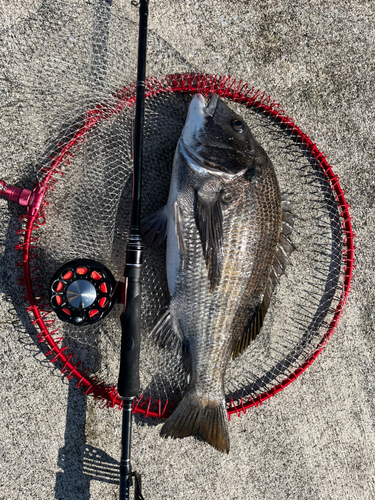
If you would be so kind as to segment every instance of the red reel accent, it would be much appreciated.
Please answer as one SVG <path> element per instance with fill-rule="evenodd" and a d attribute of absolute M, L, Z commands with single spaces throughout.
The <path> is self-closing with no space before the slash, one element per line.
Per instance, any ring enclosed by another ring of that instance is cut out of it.
<path fill-rule="evenodd" d="M 95 323 L 105 317 L 110 311 L 115 302 L 114 291 L 116 287 L 116 283 L 112 275 L 109 270 L 99 263 L 86 259 L 68 263 L 61 267 L 54 275 L 50 288 L 50 303 L 52 308 L 59 318 L 63 321 L 72 323 L 78 326 Z M 80 289 L 84 290 L 80 296 Z"/>
<path fill-rule="evenodd" d="M 88 271 L 89 270 L 85 267 L 77 267 L 76 269 L 76 273 L 79 275 L 86 275 Z"/>

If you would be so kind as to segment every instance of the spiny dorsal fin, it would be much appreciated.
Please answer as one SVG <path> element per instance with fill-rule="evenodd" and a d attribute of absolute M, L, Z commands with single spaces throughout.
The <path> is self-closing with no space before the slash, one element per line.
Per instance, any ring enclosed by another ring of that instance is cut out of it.
<path fill-rule="evenodd" d="M 287 267 L 290 263 L 289 256 L 294 251 L 295 247 L 287 237 L 281 232 L 278 244 L 277 245 L 274 261 L 270 271 L 269 277 L 267 283 L 264 294 L 265 300 L 269 303 L 271 299 L 274 289 L 279 281 L 280 277 L 284 274 Z"/>
<path fill-rule="evenodd" d="M 220 200 L 219 196 L 213 199 L 206 199 L 200 194 L 199 190 L 195 190 L 195 221 L 200 234 L 204 257 L 208 271 L 208 276 L 210 283 L 210 291 L 212 292 L 219 283 L 221 278 L 223 255 L 223 242 L 222 213 Z"/>
<path fill-rule="evenodd" d="M 268 287 L 268 294 L 270 299 L 274 287 L 278 281 L 282 274 L 284 274 L 286 268 L 290 263 L 289 256 L 295 249 L 295 248 L 289 237 L 293 230 L 295 217 L 292 211 L 295 204 L 290 199 L 289 195 L 282 193 L 281 200 L 282 219 L 281 226 L 281 230 L 278 243 L 276 249 L 275 257 L 270 275 L 271 287 Z"/>
<path fill-rule="evenodd" d="M 281 233 L 285 235 L 285 236 L 289 236 L 293 230 L 294 224 L 294 215 L 292 211 L 295 203 L 290 200 L 290 195 L 285 193 L 281 194 L 281 208 L 282 214 Z"/>
<path fill-rule="evenodd" d="M 277 245 L 274 259 L 264 293 L 263 303 L 265 304 L 265 312 L 269 305 L 274 289 L 279 281 L 280 277 L 284 274 L 287 267 L 290 263 L 289 256 L 295 249 L 295 247 L 289 238 L 294 226 L 294 216 L 291 211 L 294 205 L 294 203 L 289 200 L 289 195 L 283 194 L 281 197 L 282 221 L 278 244 Z"/>

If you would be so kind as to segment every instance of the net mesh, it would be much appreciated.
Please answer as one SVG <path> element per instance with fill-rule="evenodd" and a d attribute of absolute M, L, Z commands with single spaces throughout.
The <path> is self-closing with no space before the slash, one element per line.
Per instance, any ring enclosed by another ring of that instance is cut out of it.
<path fill-rule="evenodd" d="M 281 191 L 290 195 L 296 215 L 295 228 L 292 239 L 297 249 L 291 257 L 292 263 L 276 290 L 261 333 L 242 356 L 229 364 L 225 380 L 227 399 L 237 405 L 250 398 L 255 400 L 259 395 L 270 391 L 288 377 L 314 354 L 340 299 L 342 274 L 342 235 L 339 209 L 330 185 L 319 162 L 294 133 L 287 130 L 257 107 L 248 107 L 226 97 L 227 102 L 245 119 L 275 165 Z M 132 92 L 122 94 L 117 92 L 111 102 L 108 98 L 101 109 L 101 117 L 74 148 L 69 148 L 68 162 L 60 166 L 64 174 L 48 194 L 49 205 L 45 207 L 46 224 L 40 231 L 39 246 L 43 255 L 42 276 L 44 283 L 48 283 L 58 267 L 70 260 L 86 257 L 96 259 L 110 267 L 116 278 L 121 279 L 124 266 L 124 251 L 127 235 L 131 195 Z M 145 114 L 145 125 L 143 195 L 143 216 L 155 212 L 166 203 L 175 148 L 185 120 L 194 85 L 185 92 L 176 92 L 169 88 L 168 80 L 161 82 L 150 82 Z M 166 281 L 165 246 L 145 249 L 143 278 L 144 288 L 142 318 L 141 387 L 144 400 L 167 402 L 178 401 L 187 383 L 182 361 L 173 351 L 158 348 L 150 333 L 155 322 L 168 305 L 169 298 Z M 80 328 L 62 322 L 58 325 L 64 339 L 101 379 L 116 381 L 120 340 L 119 311 L 116 307 L 111 315 L 97 325 Z M 39 172 L 42 179 L 48 169 Z M 228 84 L 220 90 L 225 95 Z M 162 88 L 156 95 L 151 94 Z"/>
<path fill-rule="evenodd" d="M 127 2 L 96 1 L 91 4 L 36 2 L 6 18 L 5 26 L 1 32 L 2 50 L 8 62 L 1 76 L 1 91 L 7 105 L 0 123 L 4 131 L 13 123 L 12 131 L 2 135 L 11 141 L 11 134 L 23 133 L 23 145 L 16 139 L 8 161 L 16 167 L 20 162 L 29 164 L 41 185 L 47 189 L 41 214 L 31 231 L 38 239 L 38 251 L 31 242 L 38 268 L 31 281 L 34 296 L 41 302 L 52 276 L 61 265 L 76 258 L 91 258 L 105 264 L 118 280 L 122 278 L 131 199 L 132 137 L 136 51 L 135 9 Z M 317 150 L 306 145 L 297 129 L 281 119 L 283 112 L 263 95 L 241 82 L 236 84 L 233 79 L 197 76 L 180 78 L 153 79 L 152 76 L 190 70 L 185 61 L 159 37 L 149 33 L 148 82 L 145 116 L 142 215 L 146 216 L 162 207 L 167 199 L 174 153 L 192 95 L 199 88 L 205 95 L 215 90 L 243 117 L 273 162 L 282 192 L 289 193 L 294 205 L 295 229 L 291 238 L 297 250 L 291 256 L 292 262 L 276 289 L 260 335 L 241 356 L 229 364 L 225 378 L 228 411 L 241 411 L 247 403 L 268 397 L 291 381 L 312 361 L 323 345 L 341 306 L 344 278 L 342 208 L 322 167 L 322 157 Z M 165 265 L 165 246 L 144 249 L 141 368 L 142 397 L 137 407 L 140 412 L 159 404 L 158 416 L 167 414 L 186 388 L 186 376 L 181 359 L 172 351 L 158 348 L 150 334 L 153 324 L 169 302 Z M 49 331 L 58 329 L 58 349 L 66 349 L 74 366 L 81 362 L 88 368 L 87 375 L 94 385 L 100 380 L 113 387 L 118 377 L 120 344 L 119 305 L 99 324 L 79 328 L 56 320 L 47 324 Z M 26 69 L 21 76 L 18 69 L 21 64 Z"/>

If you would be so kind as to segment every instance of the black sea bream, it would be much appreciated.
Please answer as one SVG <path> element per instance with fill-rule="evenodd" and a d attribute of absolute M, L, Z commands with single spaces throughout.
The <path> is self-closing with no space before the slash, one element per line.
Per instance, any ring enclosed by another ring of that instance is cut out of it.
<path fill-rule="evenodd" d="M 273 166 L 262 147 L 257 143 L 245 122 L 214 93 L 206 107 L 203 96 L 198 94 L 192 98 L 185 124 L 175 152 L 168 204 L 156 214 L 148 217 L 141 223 L 145 243 L 159 243 L 167 237 L 167 276 L 170 295 L 170 307 L 155 327 L 155 333 L 165 346 L 171 338 L 178 338 L 190 376 L 189 386 L 177 408 L 164 425 L 160 434 L 173 437 L 199 436 L 221 451 L 229 452 L 229 437 L 224 388 L 224 375 L 230 358 L 242 352 L 260 328 L 279 270 L 275 269 L 275 261 L 282 269 L 289 253 L 288 242 L 281 232 L 283 215 L 279 188 Z"/>

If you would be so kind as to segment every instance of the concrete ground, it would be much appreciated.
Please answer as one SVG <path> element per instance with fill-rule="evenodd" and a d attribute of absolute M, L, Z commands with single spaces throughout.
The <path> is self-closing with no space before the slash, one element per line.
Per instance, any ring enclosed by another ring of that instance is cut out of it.
<path fill-rule="evenodd" d="M 322 500 L 375 500 L 374 458 L 375 432 L 374 322 L 375 308 L 374 200 L 375 196 L 374 155 L 375 3 L 363 1 L 237 1 L 190 0 L 174 2 L 150 0 L 149 37 L 149 76 L 190 70 L 218 74 L 230 74 L 268 92 L 327 156 L 339 178 L 350 205 L 356 239 L 356 269 L 347 306 L 330 343 L 309 369 L 280 394 L 240 418 L 230 419 L 231 453 L 226 456 L 192 437 L 181 440 L 163 440 L 159 435 L 161 424 L 137 417 L 133 430 L 132 465 L 141 475 L 145 500 L 177 499 Z M 15 264 L 19 256 L 14 250 L 21 209 L 0 198 L 0 437 L 0 499 L 73 500 L 118 499 L 117 468 L 120 453 L 121 413 L 116 410 L 102 410 L 94 399 L 88 398 L 48 362 L 35 339 L 35 331 L 23 305 Z M 61 124 L 71 122 L 71 109 L 85 111 L 85 100 L 135 80 L 134 10 L 129 2 L 113 1 L 111 13 L 105 0 L 71 1 L 66 3 L 29 1 L 16 6 L 4 0 L 0 5 L 1 64 L 0 177 L 10 184 L 32 188 L 39 157 L 45 153 L 45 144 Z M 93 68 L 101 66 L 108 53 L 110 61 L 106 72 L 98 75 Z"/>

